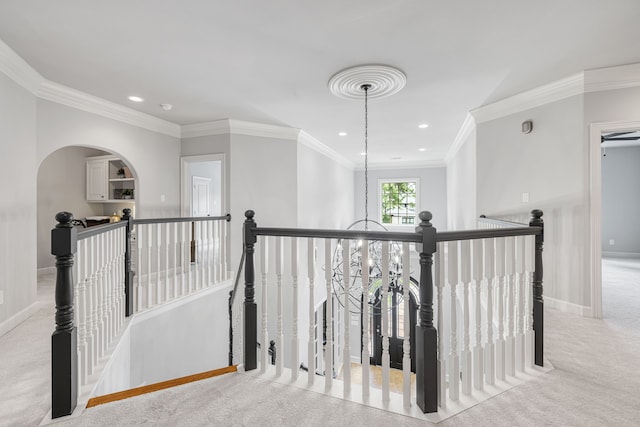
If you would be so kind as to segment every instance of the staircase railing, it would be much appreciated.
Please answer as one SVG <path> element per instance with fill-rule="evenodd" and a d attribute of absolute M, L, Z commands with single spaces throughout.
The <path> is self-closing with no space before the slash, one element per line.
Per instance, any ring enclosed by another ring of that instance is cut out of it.
<path fill-rule="evenodd" d="M 410 284 L 410 271 L 419 271 L 419 307 L 415 332 L 415 401 L 411 391 L 409 305 L 409 286 L 403 286 L 404 322 L 402 335 L 403 401 L 406 408 L 415 402 L 422 412 L 435 412 L 448 401 L 458 401 L 461 393 L 469 395 L 489 384 L 525 370 L 533 364 L 543 365 L 543 334 L 542 261 L 543 224 L 541 211 L 534 210 L 529 226 L 516 224 L 508 228 L 439 232 L 432 226 L 430 212 L 420 212 L 420 222 L 414 233 L 346 230 L 330 230 L 257 227 L 254 211 L 247 211 L 244 225 L 245 279 L 243 364 L 246 371 L 257 369 L 266 370 L 268 363 L 267 345 L 257 349 L 258 340 L 265 344 L 275 336 L 276 376 L 281 376 L 287 359 L 293 381 L 298 378 L 300 342 L 298 332 L 299 308 L 307 304 L 299 301 L 299 254 L 306 258 L 309 327 L 307 368 L 309 386 L 316 381 L 314 314 L 316 303 L 316 243 L 324 246 L 324 280 L 327 308 L 327 341 L 322 362 L 326 373 L 333 372 L 334 343 L 339 347 L 342 360 L 343 395 L 346 399 L 351 393 L 351 348 L 350 339 L 351 309 L 361 310 L 362 319 L 369 319 L 369 299 L 373 281 L 379 281 L 382 346 L 382 405 L 390 400 L 389 306 L 390 278 L 396 276 L 395 283 Z M 370 400 L 369 362 L 370 358 L 368 321 L 362 321 L 362 402 Z M 380 271 L 373 272 L 370 249 L 371 242 L 380 242 Z M 284 293 L 290 293 L 291 324 L 284 326 Z M 419 258 L 417 269 L 411 266 L 410 243 L 414 243 Z M 342 326 L 333 317 L 335 302 L 342 311 Z M 325 390 L 332 390 L 333 375 L 324 375 Z M 354 286 L 354 275 L 364 284 L 359 289 Z M 275 327 L 269 327 L 269 316 L 276 316 Z M 256 245 L 259 253 L 259 269 L 255 266 Z M 443 297 L 448 290 L 451 297 L 447 306 Z M 256 274 L 260 270 L 260 289 L 256 283 Z M 276 291 L 275 303 L 267 296 Z M 290 263 L 285 260 L 285 247 L 289 254 Z M 275 311 L 269 307 L 269 300 L 277 306 Z M 290 337 L 288 342 L 284 340 L 285 328 Z M 358 248 L 356 258 L 350 248 Z M 369 297 L 364 297 L 363 289 L 368 289 Z M 438 323 L 434 326 L 434 310 Z M 288 247 L 283 238 L 290 238 Z M 434 288 L 437 303 L 434 309 Z M 331 329 L 334 324 L 343 329 Z M 336 279 L 343 284 L 336 287 Z"/>
<path fill-rule="evenodd" d="M 56 329 L 52 337 L 52 418 L 70 415 L 76 407 L 80 387 L 87 384 L 124 324 L 126 317 L 142 310 L 192 293 L 229 279 L 226 255 L 229 215 L 212 217 L 145 219 L 132 219 L 130 209 L 124 209 L 122 221 L 78 231 L 73 225 L 73 214 L 64 211 L 56 215 L 57 224 L 51 235 L 52 253 L 56 258 Z"/>

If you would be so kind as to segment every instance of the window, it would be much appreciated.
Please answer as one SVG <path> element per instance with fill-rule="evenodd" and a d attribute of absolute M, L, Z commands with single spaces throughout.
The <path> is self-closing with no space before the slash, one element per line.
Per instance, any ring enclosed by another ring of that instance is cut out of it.
<path fill-rule="evenodd" d="M 413 225 L 417 222 L 415 221 L 418 204 L 417 196 L 418 192 L 418 179 L 407 179 L 403 180 L 380 180 L 380 222 L 384 225 Z"/>

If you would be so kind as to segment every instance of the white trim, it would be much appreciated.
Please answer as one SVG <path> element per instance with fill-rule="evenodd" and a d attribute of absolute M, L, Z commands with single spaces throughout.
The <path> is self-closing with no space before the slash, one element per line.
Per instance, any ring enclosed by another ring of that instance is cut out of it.
<path fill-rule="evenodd" d="M 13 50 L 0 39 L 0 71 L 16 83 L 35 95 L 37 92 L 40 85 L 45 79 Z"/>
<path fill-rule="evenodd" d="M 38 302 L 33 303 L 17 313 L 0 324 L 0 336 L 2 336 L 13 329 L 26 320 L 34 314 L 39 310 L 42 304 Z"/>
<path fill-rule="evenodd" d="M 640 87 L 640 64 L 632 64 L 585 71 L 585 92 L 592 92 L 636 87 Z"/>
<path fill-rule="evenodd" d="M 39 98 L 54 102 L 104 117 L 122 122 L 145 129 L 170 136 L 180 138 L 180 126 L 176 124 L 121 105 L 77 90 L 60 84 L 45 80 L 42 83 L 37 93 Z"/>
<path fill-rule="evenodd" d="M 584 317 L 592 317 L 592 311 L 591 307 L 576 304 L 557 299 L 544 296 L 544 303 L 546 307 L 557 309 L 564 312 L 576 314 L 580 315 Z"/>
<path fill-rule="evenodd" d="M 602 257 L 605 258 L 612 258 L 631 259 L 640 259 L 640 253 L 622 252 L 602 252 Z"/>
<path fill-rule="evenodd" d="M 432 160 L 430 161 L 421 161 L 399 162 L 384 162 L 369 164 L 368 170 L 401 170 L 410 169 L 433 168 L 438 168 L 447 167 L 446 163 L 442 160 Z M 355 171 L 364 171 L 364 165 L 359 165 L 354 168 Z"/>
<path fill-rule="evenodd" d="M 485 122 L 506 116 L 577 95 L 584 93 L 584 73 L 579 73 L 535 88 L 498 101 L 478 108 L 471 111 L 476 123 L 476 124 Z"/>
<path fill-rule="evenodd" d="M 297 140 L 300 130 L 295 128 L 245 121 L 230 119 L 223 119 L 214 121 L 185 125 L 181 126 L 181 138 L 187 138 L 225 134 L 237 134 L 262 137 L 275 138 L 291 140 Z"/>
<path fill-rule="evenodd" d="M 45 267 L 37 269 L 37 273 L 38 277 L 42 275 L 53 274 L 51 273 L 56 273 L 57 270 L 55 266 L 50 266 L 52 267 Z"/>
<path fill-rule="evenodd" d="M 590 253 L 591 315 L 596 318 L 602 318 L 602 270 L 601 266 L 602 254 L 602 238 L 601 234 L 602 214 L 602 195 L 601 142 L 601 133 L 606 132 L 614 132 L 640 129 L 640 121 L 634 122 L 611 122 L 591 123 L 589 130 L 589 160 L 590 210 Z"/>
<path fill-rule="evenodd" d="M 219 154 L 214 154 L 187 156 L 181 156 L 180 160 L 181 192 L 181 211 L 183 216 L 188 217 L 192 216 L 190 207 L 191 203 L 191 181 L 189 175 L 189 171 L 188 164 L 196 162 L 217 161 L 221 161 L 221 215 L 225 215 L 227 212 L 226 208 L 227 202 L 226 164 L 226 157 L 224 153 L 217 153 Z"/>
<path fill-rule="evenodd" d="M 445 156 L 444 163 L 448 165 L 466 141 L 469 136 L 475 131 L 475 122 L 473 116 L 468 112 L 464 121 L 455 138 L 453 143 Z"/>
<path fill-rule="evenodd" d="M 297 141 L 301 144 L 333 160 L 339 164 L 345 167 L 353 170 L 355 167 L 354 163 L 349 160 L 348 159 L 327 146 L 314 137 L 303 130 L 299 130 Z"/>

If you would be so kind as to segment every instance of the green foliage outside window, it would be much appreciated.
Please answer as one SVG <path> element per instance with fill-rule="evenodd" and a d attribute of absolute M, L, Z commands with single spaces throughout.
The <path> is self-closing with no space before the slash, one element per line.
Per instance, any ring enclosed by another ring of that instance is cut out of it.
<path fill-rule="evenodd" d="M 381 220 L 382 224 L 395 225 L 410 225 L 415 223 L 415 219 L 417 202 L 417 193 L 416 195 L 417 184 L 414 180 L 405 182 L 383 182 L 381 188 Z"/>

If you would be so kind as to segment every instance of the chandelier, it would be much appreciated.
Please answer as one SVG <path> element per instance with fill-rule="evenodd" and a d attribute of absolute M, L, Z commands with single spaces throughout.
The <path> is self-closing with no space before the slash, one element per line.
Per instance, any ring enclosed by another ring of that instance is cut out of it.
<path fill-rule="evenodd" d="M 335 294 L 339 295 L 344 293 L 346 288 L 350 300 L 349 305 L 351 313 L 361 313 L 361 303 L 375 306 L 381 295 L 382 285 L 398 289 L 400 297 L 402 294 L 402 246 L 396 242 L 389 242 L 389 258 L 383 260 L 382 241 L 367 241 L 368 259 L 363 259 L 363 241 L 358 241 L 355 247 L 350 248 L 349 254 L 345 254 L 340 240 L 332 258 L 332 282 Z M 344 70 L 333 76 L 329 82 L 329 88 L 334 95 L 347 99 L 364 99 L 364 219 L 352 223 L 347 229 L 363 229 L 367 231 L 372 227 L 381 230 L 388 231 L 380 222 L 369 220 L 368 203 L 368 98 L 380 98 L 392 95 L 402 89 L 406 82 L 406 77 L 401 71 L 391 67 L 379 65 L 365 65 Z M 362 268 L 369 268 L 369 283 L 363 284 Z M 349 268 L 350 283 L 344 283 L 344 271 L 345 263 Z M 389 278 L 383 278 L 383 263 L 389 263 Z M 395 304 L 403 302 L 401 296 Z M 342 300 L 338 298 L 338 302 L 342 305 Z M 348 263 L 343 262 L 346 256 Z M 373 314 L 373 310 L 368 311 Z"/>

